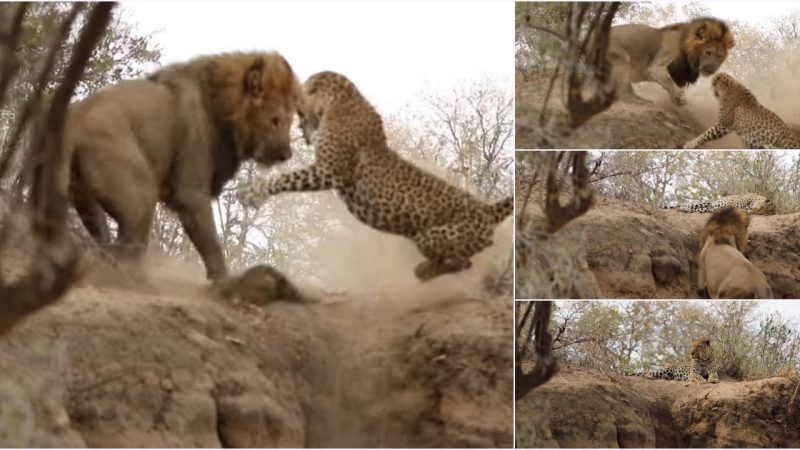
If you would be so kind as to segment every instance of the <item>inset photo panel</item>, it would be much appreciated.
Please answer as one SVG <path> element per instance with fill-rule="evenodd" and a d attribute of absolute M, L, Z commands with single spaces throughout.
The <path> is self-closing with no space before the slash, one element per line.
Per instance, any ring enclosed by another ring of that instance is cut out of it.
<path fill-rule="evenodd" d="M 513 259 L 514 161 L 513 0 L 351 1 L 154 1 L 126 2 L 0 2 L 0 448 L 513 448 Z"/>
<path fill-rule="evenodd" d="M 516 2 L 516 149 L 674 149 L 678 148 L 759 149 L 800 149 L 800 91 L 796 86 L 796 75 L 800 69 L 800 19 L 796 2 L 782 1 L 739 2 L 731 1 L 656 2 Z"/>
<path fill-rule="evenodd" d="M 515 299 L 799 299 L 800 290 L 800 152 L 784 151 L 517 151 L 516 172 Z"/>
<path fill-rule="evenodd" d="M 520 448 L 799 448 L 800 440 L 800 301 L 516 301 L 516 390 L 515 445 Z"/>

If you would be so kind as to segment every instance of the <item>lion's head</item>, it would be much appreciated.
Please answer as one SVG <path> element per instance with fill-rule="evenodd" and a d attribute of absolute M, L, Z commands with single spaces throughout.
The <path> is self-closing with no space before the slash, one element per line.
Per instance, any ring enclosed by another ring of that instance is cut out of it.
<path fill-rule="evenodd" d="M 695 82 L 700 75 L 709 76 L 715 73 L 726 59 L 730 50 L 734 45 L 734 39 L 731 31 L 725 22 L 717 19 L 704 17 L 696 19 L 683 25 L 680 42 L 680 48 L 681 56 L 671 63 L 668 68 L 672 77 L 678 85 L 684 86 Z"/>
<path fill-rule="evenodd" d="M 691 355 L 692 360 L 705 363 L 713 362 L 714 356 L 713 351 L 710 344 L 710 340 L 707 338 L 702 338 L 700 339 L 692 339 L 690 355 Z"/>
<path fill-rule="evenodd" d="M 744 211 L 738 208 L 731 207 L 715 212 L 709 219 L 701 233 L 700 242 L 701 250 L 709 237 L 713 238 L 715 244 L 727 244 L 735 247 L 740 252 L 744 254 L 748 236 L 748 228 L 750 221 L 749 215 Z"/>
<path fill-rule="evenodd" d="M 294 117 L 302 102 L 302 89 L 289 64 L 282 56 L 276 53 L 233 53 L 219 56 L 212 67 L 208 82 L 212 85 L 213 105 L 219 119 L 226 122 L 226 126 L 231 132 L 231 137 L 239 155 L 244 159 L 253 159 L 262 165 L 272 165 L 289 159 L 292 155 L 290 130 Z"/>

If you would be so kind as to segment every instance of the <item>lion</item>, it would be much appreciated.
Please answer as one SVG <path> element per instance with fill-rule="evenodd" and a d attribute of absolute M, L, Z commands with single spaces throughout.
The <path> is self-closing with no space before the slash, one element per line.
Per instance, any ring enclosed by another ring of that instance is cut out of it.
<path fill-rule="evenodd" d="M 679 23 L 660 28 L 656 28 L 640 24 L 626 24 L 612 27 L 609 36 L 608 58 L 612 68 L 611 76 L 618 98 L 623 101 L 650 103 L 634 93 L 632 83 L 647 81 L 653 81 L 661 85 L 669 94 L 674 104 L 681 106 L 686 103 L 683 97 L 683 88 L 696 82 L 700 75 L 709 76 L 715 73 L 723 63 L 734 44 L 733 34 L 724 21 L 713 18 L 703 17 L 684 23 Z"/>
<path fill-rule="evenodd" d="M 224 184 L 231 179 L 242 162 L 251 159 L 264 166 L 271 166 L 291 158 L 290 128 L 302 98 L 302 87 L 287 61 L 276 52 L 250 52 L 202 56 L 188 62 L 166 66 L 144 79 L 127 81 L 101 90 L 71 106 L 65 130 L 68 148 L 71 153 L 71 200 L 88 232 L 102 245 L 111 245 L 105 212 L 117 222 L 118 230 L 112 253 L 126 257 L 139 257 L 146 248 L 156 205 L 160 201 L 177 214 L 189 238 L 203 259 L 208 279 L 218 281 L 228 274 L 212 214 L 211 203 L 220 193 Z"/>
<path fill-rule="evenodd" d="M 773 293 L 765 275 L 744 256 L 748 236 L 749 216 L 743 210 L 733 207 L 716 212 L 710 218 L 701 233 L 700 240 L 700 251 L 698 261 L 698 293 L 707 293 L 710 297 L 716 299 L 773 299 Z"/>

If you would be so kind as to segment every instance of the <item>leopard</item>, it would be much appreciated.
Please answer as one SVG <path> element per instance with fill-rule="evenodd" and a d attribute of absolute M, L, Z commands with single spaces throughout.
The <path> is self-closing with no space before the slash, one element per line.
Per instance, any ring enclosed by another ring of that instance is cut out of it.
<path fill-rule="evenodd" d="M 388 145 L 382 117 L 351 80 L 340 73 L 324 71 L 311 75 L 303 85 L 304 104 L 298 112 L 303 138 L 314 150 L 314 160 L 310 166 L 268 178 L 257 177 L 238 186 L 237 197 L 245 207 L 258 208 L 271 196 L 282 193 L 334 190 L 356 219 L 376 230 L 405 237 L 414 243 L 425 259 L 414 268 L 414 274 L 421 283 L 443 275 L 456 273 L 472 268 L 471 257 L 492 245 L 494 228 L 513 212 L 513 196 L 490 204 L 416 166 L 402 157 Z"/>
<path fill-rule="evenodd" d="M 704 337 L 699 339 L 692 339 L 690 352 L 691 360 L 687 362 L 666 365 L 662 367 L 645 371 L 623 372 L 625 376 L 640 376 L 652 379 L 660 379 L 680 381 L 687 381 L 693 383 L 718 383 L 720 367 L 714 356 L 714 352 L 711 346 L 711 342 L 709 338 Z"/>
<path fill-rule="evenodd" d="M 695 149 L 708 142 L 720 139 L 732 132 L 736 133 L 741 139 L 746 148 L 753 149 L 800 149 L 800 137 L 776 114 L 760 104 L 753 93 L 730 75 L 726 73 L 719 73 L 712 80 L 712 88 L 715 96 L 719 101 L 720 108 L 717 123 L 700 135 L 683 145 L 683 149 Z"/>
<path fill-rule="evenodd" d="M 722 197 L 715 200 L 703 201 L 686 203 L 682 205 L 665 205 L 660 207 L 664 209 L 676 209 L 679 211 L 687 213 L 713 213 L 727 208 L 734 207 L 740 208 L 749 214 L 766 215 L 773 215 L 775 211 L 774 203 L 768 198 L 762 195 L 754 193 L 741 194 Z"/>

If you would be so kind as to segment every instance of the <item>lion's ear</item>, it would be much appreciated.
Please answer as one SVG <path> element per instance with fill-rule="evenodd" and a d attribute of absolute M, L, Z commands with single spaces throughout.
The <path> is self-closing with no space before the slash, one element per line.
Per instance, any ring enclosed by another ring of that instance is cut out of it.
<path fill-rule="evenodd" d="M 258 57 L 248 69 L 245 75 L 244 84 L 245 82 L 245 94 L 253 99 L 256 103 L 260 103 L 264 92 L 263 80 L 264 62 L 263 58 Z"/>
<path fill-rule="evenodd" d="M 706 28 L 704 24 L 697 29 L 696 35 L 697 39 L 701 41 L 701 42 L 704 41 L 705 36 L 706 32 Z"/>

